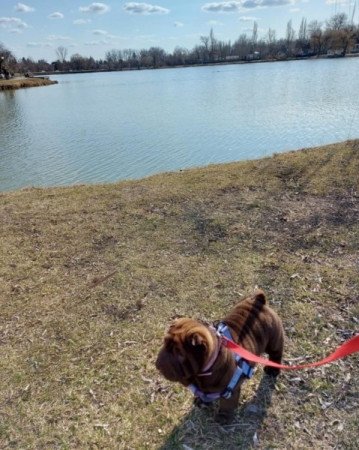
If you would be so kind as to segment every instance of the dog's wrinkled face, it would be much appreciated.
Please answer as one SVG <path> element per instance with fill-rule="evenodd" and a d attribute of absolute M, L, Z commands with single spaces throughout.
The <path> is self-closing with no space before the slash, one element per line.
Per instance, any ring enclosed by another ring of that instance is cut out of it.
<path fill-rule="evenodd" d="M 163 346 L 160 351 L 156 363 L 156 367 L 167 380 L 179 382 L 186 386 L 191 383 L 191 378 L 200 372 L 209 356 L 213 351 L 215 347 L 215 339 L 212 333 L 206 326 L 195 320 L 187 318 L 181 318 L 174 321 L 170 326 L 165 336 Z"/>

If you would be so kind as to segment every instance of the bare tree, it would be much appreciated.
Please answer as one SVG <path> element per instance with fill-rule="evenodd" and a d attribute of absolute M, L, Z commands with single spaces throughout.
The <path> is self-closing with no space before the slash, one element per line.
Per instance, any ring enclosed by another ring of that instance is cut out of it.
<path fill-rule="evenodd" d="M 309 39 L 308 38 L 307 23 L 307 19 L 303 17 L 299 28 L 298 37 L 296 44 L 298 55 L 303 56 L 307 55 L 310 47 Z"/>
<path fill-rule="evenodd" d="M 293 48 L 293 43 L 295 36 L 295 32 L 292 26 L 292 20 L 289 20 L 287 24 L 286 35 L 286 48 L 288 56 L 291 56 L 292 54 Z"/>
<path fill-rule="evenodd" d="M 152 64 L 154 68 L 156 68 L 164 65 L 166 55 L 164 50 L 162 48 L 158 47 L 151 47 L 148 51 L 149 56 L 152 58 Z"/>
<path fill-rule="evenodd" d="M 230 57 L 231 51 L 231 44 L 230 42 L 218 41 L 217 44 L 217 49 L 220 60 L 226 60 L 229 55 Z"/>
<path fill-rule="evenodd" d="M 108 66 L 109 70 L 122 70 L 123 66 L 123 54 L 121 50 L 112 49 L 106 53 L 106 59 Z"/>
<path fill-rule="evenodd" d="M 190 53 L 190 58 L 192 63 L 199 63 L 203 64 L 208 61 L 208 52 L 205 47 L 204 45 L 196 45 L 192 50 Z"/>
<path fill-rule="evenodd" d="M 301 22 L 298 35 L 298 39 L 302 41 L 306 41 L 308 39 L 307 28 L 307 19 L 303 17 L 301 21 Z"/>
<path fill-rule="evenodd" d="M 242 33 L 239 37 L 234 43 L 233 48 L 235 55 L 238 55 L 240 59 L 246 59 L 248 54 L 250 54 L 252 43 L 245 33 Z"/>
<path fill-rule="evenodd" d="M 267 35 L 268 51 L 270 56 L 274 56 L 275 45 L 276 41 L 276 33 L 274 29 L 269 28 Z"/>
<path fill-rule="evenodd" d="M 346 14 L 344 13 L 338 13 L 331 17 L 326 23 L 327 29 L 336 30 L 334 31 L 342 30 L 346 28 L 348 24 L 348 18 Z"/>
<path fill-rule="evenodd" d="M 255 20 L 253 24 L 252 37 L 251 41 L 252 45 L 252 52 L 254 52 L 255 51 L 258 39 L 258 25 L 256 21 Z"/>
<path fill-rule="evenodd" d="M 149 67 L 152 65 L 153 61 L 148 49 L 141 49 L 139 53 L 140 63 L 141 66 L 145 67 Z"/>
<path fill-rule="evenodd" d="M 203 62 L 207 62 L 209 58 L 209 53 L 210 53 L 209 49 L 210 39 L 208 36 L 201 36 L 200 39 L 201 43 L 202 43 L 204 48 L 202 54 L 202 56 Z"/>
<path fill-rule="evenodd" d="M 309 23 L 308 27 L 309 39 L 312 50 L 316 55 L 320 55 L 323 52 L 324 48 L 324 38 L 323 34 L 322 23 L 317 21 L 318 20 L 314 20 Z"/>
<path fill-rule="evenodd" d="M 10 50 L 8 50 L 0 41 L 0 73 L 3 71 L 5 74 L 5 76 L 10 76 L 10 72 L 15 72 L 17 64 L 17 63 L 16 59 Z"/>
<path fill-rule="evenodd" d="M 347 15 L 344 13 L 340 13 L 333 16 L 326 24 L 326 29 L 325 33 L 329 48 L 337 54 L 343 56 L 345 56 L 348 50 L 355 42 L 356 38 L 355 27 L 351 24 L 349 24 Z"/>
<path fill-rule="evenodd" d="M 77 53 L 73 55 L 72 55 L 70 59 L 71 68 L 74 70 L 78 70 L 78 71 L 87 69 L 86 64 L 86 59 L 79 54 Z"/>
<path fill-rule="evenodd" d="M 218 44 L 216 39 L 214 36 L 213 28 L 211 28 L 209 37 L 210 51 L 210 59 L 212 62 L 215 58 L 217 51 L 217 46 Z"/>
<path fill-rule="evenodd" d="M 183 65 L 187 62 L 186 61 L 188 55 L 188 51 L 184 48 L 178 46 L 174 49 L 173 54 L 173 64 L 176 65 Z"/>
<path fill-rule="evenodd" d="M 56 50 L 56 54 L 58 58 L 58 60 L 62 63 L 64 63 L 66 60 L 68 52 L 67 48 L 63 47 L 64 46 L 59 46 Z"/>

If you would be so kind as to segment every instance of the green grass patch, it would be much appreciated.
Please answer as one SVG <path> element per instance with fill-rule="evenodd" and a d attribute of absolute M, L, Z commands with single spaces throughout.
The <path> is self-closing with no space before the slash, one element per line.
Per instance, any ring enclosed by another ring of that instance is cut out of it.
<path fill-rule="evenodd" d="M 183 387 L 168 383 L 155 371 L 154 362 L 167 324 L 176 315 L 185 315 L 210 320 L 221 318 L 241 297 L 260 287 L 267 292 L 270 304 L 282 317 L 286 333 L 285 360 L 304 362 L 322 357 L 358 331 L 359 317 L 358 286 L 359 198 L 359 140 L 324 147 L 282 154 L 256 161 L 234 163 L 153 176 L 142 180 L 107 185 L 46 189 L 30 189 L 0 194 L 1 229 L 0 404 L 0 448 L 14 448 L 219 449 L 278 448 L 356 448 L 358 440 L 358 355 L 316 370 L 283 373 L 274 389 L 263 382 L 261 367 L 244 390 L 234 425 L 222 428 L 213 421 L 213 413 L 192 408 L 192 396 Z"/>

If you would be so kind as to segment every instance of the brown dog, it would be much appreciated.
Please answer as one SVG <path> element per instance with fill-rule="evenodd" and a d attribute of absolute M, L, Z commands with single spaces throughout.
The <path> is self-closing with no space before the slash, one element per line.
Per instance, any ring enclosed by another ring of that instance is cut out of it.
<path fill-rule="evenodd" d="M 235 409 L 238 403 L 241 383 L 251 374 L 253 364 L 241 359 L 237 362 L 233 353 L 221 344 L 221 340 L 215 328 L 209 327 L 198 321 L 188 318 L 182 318 L 174 320 L 165 336 L 163 346 L 160 351 L 156 362 L 156 366 L 166 379 L 180 383 L 188 387 L 205 403 L 220 397 L 219 411 L 215 419 L 223 423 L 230 422 L 233 418 Z M 234 341 L 256 355 L 267 353 L 271 361 L 280 363 L 282 358 L 284 338 L 283 326 L 279 317 L 266 303 L 265 293 L 258 291 L 252 296 L 241 301 L 221 322 L 220 327 L 224 326 Z M 266 367 L 266 372 L 275 376 L 279 373 L 279 369 L 273 369 Z"/>

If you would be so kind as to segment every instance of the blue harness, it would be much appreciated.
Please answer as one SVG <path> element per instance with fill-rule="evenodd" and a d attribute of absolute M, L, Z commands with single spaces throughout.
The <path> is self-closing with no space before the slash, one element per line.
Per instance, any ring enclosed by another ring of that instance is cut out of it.
<path fill-rule="evenodd" d="M 192 384 L 188 386 L 189 388 L 195 396 L 200 398 L 205 403 L 211 402 L 220 398 L 229 399 L 232 395 L 234 390 L 243 375 L 247 378 L 251 378 L 254 372 L 253 367 L 249 365 L 247 361 L 235 353 L 234 357 L 236 364 L 236 369 L 229 383 L 224 391 L 220 393 L 206 393 L 200 390 L 196 385 Z M 223 336 L 232 341 L 234 340 L 228 327 L 224 322 L 220 322 L 216 328 L 217 333 L 220 337 Z"/>

